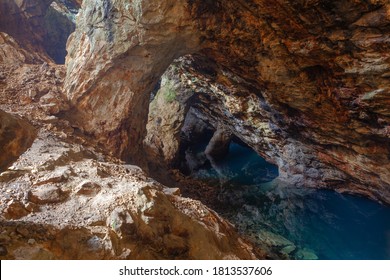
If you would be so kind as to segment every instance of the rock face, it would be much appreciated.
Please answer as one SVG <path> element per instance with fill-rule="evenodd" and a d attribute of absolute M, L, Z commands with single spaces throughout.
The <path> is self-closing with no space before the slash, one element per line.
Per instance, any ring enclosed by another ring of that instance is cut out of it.
<path fill-rule="evenodd" d="M 25 63 L 38 63 L 54 61 L 58 63 L 63 63 L 66 54 L 65 47 L 66 41 L 70 33 L 74 31 L 74 18 L 71 16 L 75 14 L 80 6 L 80 1 L 72 0 L 22 0 L 18 1 L 14 0 L 5 0 L 0 3 L 0 31 L 5 33 L 15 39 L 24 51 L 29 54 L 25 58 Z"/>
<path fill-rule="evenodd" d="M 148 177 L 139 167 L 125 164 L 107 153 L 146 166 L 146 161 L 162 162 L 165 167 L 171 167 L 179 159 L 183 141 L 196 141 L 205 133 L 215 132 L 208 149 L 208 155 L 224 155 L 232 133 L 279 168 L 280 178 L 292 185 L 329 188 L 359 194 L 390 203 L 390 68 L 389 62 L 390 6 L 387 0 L 342 0 L 334 3 L 324 0 L 231 1 L 171 0 L 84 0 L 77 21 L 77 27 L 67 44 L 65 101 L 62 90 L 65 67 L 50 64 L 54 61 L 61 63 L 65 53 L 64 46 L 81 0 L 5 0 L 0 4 L 0 182 L 0 257 L 4 259 L 249 259 L 267 256 L 240 238 L 232 226 L 200 202 L 181 197 L 179 189 L 166 187 Z M 295 249 L 287 242 L 261 233 L 287 252 Z M 38 138 L 30 123 L 3 111 L 24 115 L 39 129 Z M 156 96 L 149 106 L 150 96 L 164 71 Z M 306 258 L 315 257 L 309 251 L 297 252 Z M 182 189 L 197 192 L 191 184 Z M 183 178 L 178 184 L 190 184 Z M 196 158 L 193 165 L 203 164 Z"/>
<path fill-rule="evenodd" d="M 106 147 L 116 155 L 133 162 L 140 162 L 144 158 L 141 147 L 145 132 L 148 110 L 149 96 L 155 84 L 174 58 L 198 50 L 199 40 L 199 32 L 195 29 L 194 24 L 186 7 L 186 1 L 96 1 L 88 0 L 83 2 L 83 7 L 78 17 L 77 29 L 68 42 L 67 73 L 65 84 L 66 93 L 75 108 L 69 114 L 70 119 L 87 133 L 95 136 Z"/>
<path fill-rule="evenodd" d="M 0 172 L 6 168 L 24 152 L 29 148 L 33 141 L 35 136 L 35 131 L 33 127 L 27 122 L 21 119 L 8 114 L 0 110 Z"/>
<path fill-rule="evenodd" d="M 42 43 L 44 35 L 43 22 L 43 18 L 46 10 L 52 1 L 48 0 L 19 1 L 11 0 L 3 0 L 0 5 L 0 30 L 10 35 L 26 50 L 34 54 L 34 59 L 27 61 L 28 63 L 47 61 L 51 60 L 46 53 L 43 47 Z"/>
<path fill-rule="evenodd" d="M 181 197 L 179 189 L 167 187 L 150 178 L 137 166 L 128 165 L 96 148 L 94 141 L 72 127 L 71 123 L 60 118 L 61 112 L 67 109 L 67 103 L 62 99 L 61 88 L 65 74 L 64 66 L 44 63 L 40 65 L 26 63 L 16 60 L 0 61 L 0 259 L 244 259 L 265 258 L 266 254 L 258 249 L 254 249 L 251 244 L 240 237 L 232 225 L 198 201 Z M 32 122 L 35 129 L 20 117 L 15 117 L 4 111 L 20 115 Z M 5 51 L 7 60 L 16 52 Z M 24 53 L 16 44 L 14 50 Z"/>
<path fill-rule="evenodd" d="M 150 163 L 156 162 L 160 165 L 164 165 L 168 168 L 172 167 L 179 159 L 179 151 L 181 143 L 180 135 L 185 121 L 186 116 L 190 107 L 194 93 L 191 91 L 181 90 L 182 86 L 182 81 L 178 79 L 175 75 L 177 68 L 176 64 L 172 64 L 164 74 L 161 79 L 160 87 L 149 107 L 149 113 L 147 127 L 147 134 L 144 141 L 144 147 Z"/>
<path fill-rule="evenodd" d="M 219 217 L 216 213 L 204 206 L 200 202 L 178 196 L 178 189 L 170 189 L 145 176 L 144 172 L 138 167 L 106 161 L 102 155 L 84 146 L 67 143 L 53 134 L 43 129 L 29 151 L 23 154 L 10 170 L 0 175 L 1 204 L 0 209 L 4 216 L 0 221 L 2 232 L 0 243 L 5 249 L 2 259 L 252 259 L 256 257 L 251 246 L 239 237 L 231 225 Z"/>
<path fill-rule="evenodd" d="M 16 42 L 14 38 L 13 38 L 7 34 L 2 32 L 0 32 L 0 63 L 9 64 L 14 64 L 23 63 L 26 61 L 31 61 L 34 59 L 34 55 L 32 55 L 28 52 L 20 47 L 18 43 Z"/>
<path fill-rule="evenodd" d="M 223 108 L 212 100 L 207 105 L 214 105 L 212 110 L 203 107 L 205 114 L 217 116 L 229 126 L 236 128 L 232 132 L 261 154 L 279 165 L 281 176 L 295 184 L 330 188 L 364 195 L 390 203 L 389 121 L 389 5 L 387 1 L 339 1 L 333 4 L 326 1 L 274 1 L 252 0 L 244 3 L 235 1 L 152 1 L 138 1 L 128 5 L 121 1 L 85 1 L 76 32 L 69 44 L 68 71 L 66 86 L 68 98 L 74 103 L 73 120 L 87 132 L 95 135 L 114 153 L 137 161 L 143 136 L 149 95 L 158 77 L 175 56 L 195 52 L 208 59 L 216 72 L 205 73 L 218 88 L 211 90 L 218 93 Z"/>
<path fill-rule="evenodd" d="M 206 148 L 205 153 L 207 156 L 212 158 L 215 160 L 221 159 L 228 154 L 229 150 L 229 146 L 232 138 L 232 133 L 228 130 L 226 130 L 224 126 L 219 125 L 218 127 Z"/>
<path fill-rule="evenodd" d="M 51 58 L 58 64 L 64 64 L 66 55 L 66 43 L 69 36 L 75 29 L 75 17 L 81 5 L 74 0 L 70 0 L 64 1 L 57 0 L 52 3 L 45 13 L 44 18 L 44 25 L 43 27 L 45 31 L 43 46 L 46 51 Z"/>

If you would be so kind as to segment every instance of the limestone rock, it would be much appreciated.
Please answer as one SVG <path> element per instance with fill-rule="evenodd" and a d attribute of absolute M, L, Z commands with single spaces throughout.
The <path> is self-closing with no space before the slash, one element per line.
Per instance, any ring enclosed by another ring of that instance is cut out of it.
<path fill-rule="evenodd" d="M 53 115 L 57 114 L 62 111 L 64 111 L 68 109 L 68 105 L 65 100 L 64 100 L 62 95 L 56 95 L 55 93 L 49 92 L 50 93 L 46 94 L 40 98 L 39 102 L 44 111 L 51 115 Z"/>
<path fill-rule="evenodd" d="M 255 254 L 251 245 L 241 239 L 233 227 L 214 212 L 197 201 L 177 196 L 177 190 L 168 188 L 147 177 L 139 167 L 111 162 L 108 157 L 100 155 L 95 151 L 86 152 L 84 147 L 78 144 L 64 142 L 48 132 L 40 132 L 30 149 L 14 163 L 14 169 L 24 170 L 28 173 L 20 173 L 10 181 L 0 182 L 0 197 L 6 197 L 6 190 L 11 184 L 24 186 L 7 195 L 12 199 L 24 197 L 41 206 L 36 212 L 29 203 L 28 215 L 13 220 L 12 224 L 0 220 L 1 228 L 8 233 L 16 233 L 18 238 L 11 237 L 7 244 L 7 255 L 1 257 L 8 259 L 251 259 L 264 256 Z M 0 211 L 4 213 L 4 206 L 1 202 Z M 67 174 L 65 178 L 60 174 Z M 61 185 L 61 189 L 54 184 Z"/>
<path fill-rule="evenodd" d="M 17 1 L 13 0 L 3 0 L 0 5 L 0 31 L 4 32 L 16 39 L 16 40 L 26 52 L 30 52 L 32 54 L 26 62 L 32 63 L 47 62 L 51 60 L 46 53 L 42 45 L 42 40 L 44 35 L 43 22 L 43 17 L 46 10 L 52 1 L 48 0 Z"/>
<path fill-rule="evenodd" d="M 228 154 L 229 150 L 229 146 L 232 138 L 232 136 L 231 132 L 220 126 L 219 126 L 210 141 L 206 148 L 205 153 L 208 156 L 214 159 L 214 160 L 218 160 L 221 159 Z"/>
<path fill-rule="evenodd" d="M 218 1 L 166 1 L 139 1 L 127 6 L 123 1 L 107 2 L 85 1 L 78 22 L 78 26 L 68 45 L 66 92 L 74 107 L 69 114 L 72 121 L 87 132 L 97 137 L 102 144 L 115 154 L 134 161 L 144 159 L 140 154 L 145 124 L 148 97 L 159 77 L 176 56 L 197 52 L 197 56 L 189 72 L 194 79 L 188 79 L 185 83 L 204 89 L 197 111 L 207 118 L 223 122 L 235 135 L 272 162 L 279 165 L 281 177 L 295 184 L 326 187 L 365 195 L 386 202 L 390 202 L 389 153 L 389 85 L 388 38 L 389 30 L 387 1 L 338 1 L 332 4 L 325 1 L 312 1 L 306 4 L 285 0 L 272 4 L 264 0 L 222 2 Z M 176 154 L 172 149 L 178 146 L 175 138 L 168 142 L 166 147 L 157 140 L 149 139 L 159 153 Z M 175 135 L 180 123 L 171 126 Z M 158 122 L 158 112 L 154 120 Z"/>
<path fill-rule="evenodd" d="M 116 155 L 133 162 L 144 160 L 142 149 L 142 142 L 145 135 L 149 96 L 159 78 L 174 59 L 188 52 L 192 52 L 198 49 L 199 42 L 198 33 L 189 17 L 186 0 L 176 1 L 122 1 L 98 1 L 86 0 L 78 17 L 76 31 L 68 40 L 67 73 L 65 88 L 67 95 L 73 105 L 73 109 L 69 114 L 69 119 L 89 134 L 95 135 L 99 141 Z M 107 99 L 107 91 L 111 95 Z"/>
<path fill-rule="evenodd" d="M 304 249 L 298 251 L 297 254 L 298 259 L 307 260 L 318 260 L 318 256 L 315 253 L 315 252 L 309 249 L 304 248 Z"/>
<path fill-rule="evenodd" d="M 74 29 L 74 19 L 72 18 L 77 12 L 80 4 L 78 0 L 5 0 L 0 2 L 0 31 L 12 36 L 19 44 L 24 54 L 24 60 L 28 63 L 38 63 L 55 61 L 63 64 L 66 53 L 65 48 L 67 38 Z"/>
<path fill-rule="evenodd" d="M 57 203 L 62 201 L 66 198 L 65 197 L 61 190 L 57 187 L 53 185 L 45 185 L 37 187 L 36 188 L 32 190 L 29 196 L 29 200 L 34 203 L 38 204 Z"/>
<path fill-rule="evenodd" d="M 0 32 L 0 63 L 22 63 L 26 61 L 27 52 L 20 48 L 19 44 L 10 36 L 6 33 Z"/>
<path fill-rule="evenodd" d="M 98 184 L 94 182 L 88 181 L 84 181 L 78 185 L 76 189 L 76 193 L 80 195 L 93 196 L 97 194 L 101 189 L 101 186 Z"/>
<path fill-rule="evenodd" d="M 147 127 L 147 133 L 143 143 L 150 162 L 154 162 L 167 165 L 169 167 L 174 166 L 179 157 L 179 151 L 181 142 L 180 137 L 181 131 L 184 125 L 185 119 L 189 109 L 188 102 L 194 94 L 193 92 L 181 87 L 183 77 L 175 76 L 176 65 L 172 64 L 163 75 L 161 81 L 161 85 L 153 100 L 149 106 L 149 113 Z"/>

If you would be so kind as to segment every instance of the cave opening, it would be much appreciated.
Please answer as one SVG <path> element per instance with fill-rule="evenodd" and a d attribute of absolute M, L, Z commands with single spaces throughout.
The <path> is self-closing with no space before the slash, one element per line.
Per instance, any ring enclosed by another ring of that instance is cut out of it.
<path fill-rule="evenodd" d="M 228 187 L 233 188 L 237 185 L 255 185 L 272 181 L 278 177 L 278 166 L 268 162 L 238 137 L 226 129 L 219 126 L 216 128 L 206 121 L 202 121 L 198 117 L 195 124 L 190 129 L 186 121 L 182 131 L 184 140 L 180 148 L 180 157 L 179 164 L 181 172 L 193 178 L 212 184 L 216 184 L 222 187 Z"/>
<path fill-rule="evenodd" d="M 321 190 L 289 185 L 289 183 L 278 179 L 278 167 L 266 161 L 234 134 L 228 141 L 228 149 L 225 154 L 217 158 L 212 158 L 206 151 L 220 127 L 213 125 L 199 114 L 192 116 L 187 119 L 197 120 L 191 130 L 188 122 L 182 127 L 187 135 L 181 136 L 187 141 L 181 151 L 184 161 L 184 170 L 191 178 L 205 183 L 199 193 L 189 191 L 191 197 L 201 200 L 223 217 L 235 225 L 240 232 L 258 246 L 270 253 L 272 257 L 279 259 L 389 259 L 389 250 L 382 244 L 388 244 L 389 240 L 390 208 L 364 198 L 335 192 L 331 190 Z M 195 141 L 188 142 L 188 135 L 193 135 Z M 188 194 L 183 189 L 183 195 Z M 368 244 L 365 240 L 371 240 Z"/>
<path fill-rule="evenodd" d="M 236 226 L 240 232 L 258 246 L 270 253 L 273 258 L 282 259 L 387 259 L 389 255 L 388 249 L 382 245 L 388 243 L 390 208 L 360 197 L 338 193 L 330 190 L 322 190 L 293 186 L 278 178 L 278 167 L 266 161 L 234 134 L 227 141 L 228 150 L 214 159 L 206 152 L 214 137 L 221 128 L 196 109 L 190 108 L 181 132 L 180 161 L 180 171 L 196 181 L 204 182 L 203 185 L 190 185 L 190 189 L 182 188 L 182 195 L 198 199 Z M 372 240 L 369 244 L 364 240 Z"/>
<path fill-rule="evenodd" d="M 302 184 L 298 184 L 291 178 L 278 175 L 278 167 L 267 162 L 241 140 L 248 136 L 239 127 L 231 115 L 227 117 L 224 110 L 217 110 L 225 105 L 207 90 L 200 82 L 191 88 L 200 76 L 192 76 L 182 80 L 176 75 L 180 68 L 176 66 L 168 69 L 160 86 L 153 95 L 149 113 L 153 115 L 149 120 L 148 125 L 152 124 L 148 130 L 156 138 L 149 142 L 156 151 L 153 155 L 158 157 L 162 161 L 168 159 L 168 169 L 180 169 L 181 176 L 176 177 L 177 171 L 173 172 L 176 185 L 180 190 L 182 196 L 199 200 L 234 225 L 242 235 L 249 239 L 259 247 L 271 253 L 271 257 L 278 259 L 386 259 L 390 257 L 388 248 L 382 244 L 389 244 L 390 220 L 390 208 L 364 198 L 338 193 L 334 191 L 306 187 Z M 169 181 L 166 185 L 174 185 Z M 261 149 L 259 144 L 255 149 Z"/>

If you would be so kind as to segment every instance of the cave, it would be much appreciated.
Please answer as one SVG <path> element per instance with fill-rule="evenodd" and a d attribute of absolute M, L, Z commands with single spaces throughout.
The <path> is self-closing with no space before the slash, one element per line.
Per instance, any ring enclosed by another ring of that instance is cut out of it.
<path fill-rule="evenodd" d="M 319 173 L 312 164 L 307 175 L 301 175 L 299 163 L 289 173 L 295 172 L 299 174 L 285 177 L 284 162 L 270 157 L 272 150 L 259 144 L 256 150 L 249 146 L 251 135 L 240 134 L 240 127 L 235 123 L 229 123 L 223 101 L 210 90 L 210 80 L 215 79 L 218 75 L 214 64 L 203 57 L 185 56 L 174 61 L 164 74 L 158 88 L 153 93 L 150 106 L 147 134 L 145 145 L 152 150 L 152 158 L 166 163 L 156 168 L 178 169 L 187 178 L 183 181 L 182 176 L 172 176 L 183 196 L 198 199 L 235 225 L 241 233 L 266 251 L 271 252 L 272 258 L 283 259 L 386 259 L 387 249 L 381 245 L 388 242 L 389 208 L 364 198 L 311 187 L 307 189 L 307 181 L 317 177 Z M 299 150 L 299 146 L 289 146 L 285 151 L 292 154 L 294 160 L 305 155 L 305 150 Z M 196 68 L 197 76 L 188 75 L 183 81 L 179 74 L 189 69 Z M 259 98 L 259 112 L 272 112 L 272 108 L 262 104 L 263 100 Z M 370 236 L 376 236 L 375 241 L 365 245 Z M 276 122 L 280 117 L 271 115 L 270 120 Z M 300 134 L 297 127 L 290 135 Z M 262 158 L 260 154 L 268 155 L 267 159 Z M 276 124 L 270 127 L 278 131 Z M 238 119 L 243 115 L 238 115 L 234 117 Z M 209 150 L 217 148 L 217 152 Z"/>
<path fill-rule="evenodd" d="M 227 129 L 221 125 L 213 126 L 207 118 L 200 118 L 202 114 L 192 107 L 188 110 L 180 135 L 180 141 L 178 154 L 178 161 L 173 163 L 173 168 L 178 167 L 182 173 L 196 179 L 200 179 L 206 182 L 217 182 L 220 187 L 231 184 L 257 184 L 264 183 L 274 180 L 278 175 L 278 167 L 271 163 L 269 163 L 238 137 L 234 135 Z"/>
<path fill-rule="evenodd" d="M 307 1 L 303 4 L 288 0 L 273 1 L 255 0 L 241 1 L 159 0 L 153 1 L 5 0 L 0 3 L 0 110 L 2 123 L 9 122 L 0 136 L 0 142 L 11 146 L 4 146 L 0 177 L 0 226 L 4 229 L 0 243 L 0 259 L 11 259 L 232 259 L 389 259 L 390 203 L 390 164 L 389 59 L 390 7 L 387 1 L 343 0 L 331 5 L 318 1 Z"/>
<path fill-rule="evenodd" d="M 189 108 L 181 132 L 178 162 L 173 165 L 193 180 L 202 184 L 185 187 L 179 186 L 184 195 L 200 200 L 235 225 L 241 233 L 266 251 L 271 252 L 272 258 L 283 259 L 320 259 L 324 260 L 339 259 L 387 259 L 388 250 L 384 246 L 388 241 L 390 208 L 361 197 L 338 193 L 328 190 L 309 189 L 302 186 L 292 187 L 288 181 L 278 179 L 278 166 L 268 162 L 239 138 L 234 135 L 223 140 L 228 147 L 223 154 L 219 153 L 216 158 L 206 152 L 221 126 L 213 126 L 212 122 L 194 107 Z M 196 107 L 196 102 L 191 104 Z M 368 244 L 368 239 L 373 240 Z"/>

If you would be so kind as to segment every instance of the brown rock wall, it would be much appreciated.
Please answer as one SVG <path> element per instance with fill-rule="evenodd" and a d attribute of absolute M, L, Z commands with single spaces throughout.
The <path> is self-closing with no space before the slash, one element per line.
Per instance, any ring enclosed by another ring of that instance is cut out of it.
<path fill-rule="evenodd" d="M 35 130 L 28 122 L 21 119 L 13 116 L 0 110 L 0 171 L 3 171 L 24 152 L 29 148 L 33 141 L 35 137 Z"/>
<path fill-rule="evenodd" d="M 121 1 L 85 1 L 76 32 L 68 46 L 66 92 L 74 107 L 71 116 L 75 123 L 87 132 L 97 137 L 101 143 L 115 154 L 134 161 L 142 160 L 141 146 L 144 135 L 149 95 L 158 78 L 174 58 L 183 54 L 196 52 L 208 58 L 224 72 L 213 81 L 219 85 L 220 101 L 210 102 L 202 110 L 223 120 L 236 129 L 235 133 L 260 153 L 278 163 L 282 173 L 294 182 L 328 187 L 367 195 L 390 202 L 389 181 L 389 94 L 389 6 L 387 1 L 367 1 L 345 0 L 330 3 L 324 0 L 312 1 L 277 0 L 272 2 L 263 0 L 241 1 L 194 1 L 135 1 L 128 5 Z M 232 114 L 227 115 L 217 113 L 225 109 Z"/>

